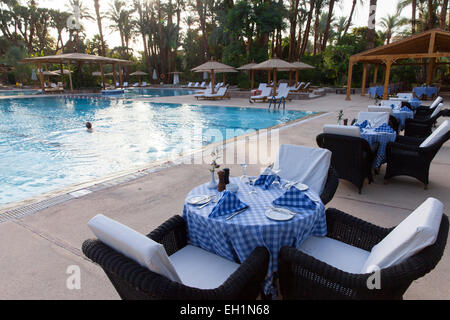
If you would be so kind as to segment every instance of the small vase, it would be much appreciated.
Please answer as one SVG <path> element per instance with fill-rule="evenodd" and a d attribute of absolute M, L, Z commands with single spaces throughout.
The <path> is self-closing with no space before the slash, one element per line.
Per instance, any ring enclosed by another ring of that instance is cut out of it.
<path fill-rule="evenodd" d="M 337 124 L 340 125 L 342 124 L 342 120 L 340 119 L 338 119 Z"/>
<path fill-rule="evenodd" d="M 208 185 L 206 186 L 210 189 L 216 189 L 217 187 L 217 183 L 215 179 L 215 174 L 214 176 L 215 172 L 213 171 L 211 171 L 211 179 Z"/>

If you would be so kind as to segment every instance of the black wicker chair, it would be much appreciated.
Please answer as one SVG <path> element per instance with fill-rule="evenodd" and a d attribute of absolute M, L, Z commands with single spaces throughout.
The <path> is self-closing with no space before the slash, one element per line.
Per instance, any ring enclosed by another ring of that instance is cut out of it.
<path fill-rule="evenodd" d="M 122 299 L 132 300 L 136 299 L 145 300 L 169 299 L 176 300 L 202 300 L 206 299 L 221 300 L 248 300 L 255 299 L 261 292 L 264 279 L 266 275 L 269 261 L 269 251 L 263 247 L 255 248 L 249 256 L 240 266 L 222 285 L 215 289 L 205 290 L 191 287 L 172 281 L 165 277 L 151 271 L 97 240 L 86 240 L 82 246 L 83 253 L 90 259 L 101 266 Z M 149 234 L 148 237 L 164 245 L 166 251 L 169 256 L 187 245 L 186 224 L 184 219 L 180 216 L 174 216 Z"/>
<path fill-rule="evenodd" d="M 415 115 L 418 116 L 429 116 L 433 113 L 434 109 L 442 100 L 439 100 L 439 101 L 435 106 L 434 108 L 430 108 L 431 105 L 427 105 L 429 106 L 422 105 L 415 109 Z M 433 103 L 436 102 L 435 100 Z"/>
<path fill-rule="evenodd" d="M 413 281 L 432 271 L 442 257 L 446 245 L 449 228 L 448 216 L 443 215 L 437 239 L 433 245 L 427 247 L 399 264 L 380 270 L 381 289 L 375 289 L 369 290 L 367 286 L 367 280 L 372 274 L 351 274 L 338 269 L 292 247 L 282 247 L 279 256 L 279 266 L 278 270 L 281 296 L 285 299 L 358 299 L 400 299 Z M 327 219 L 327 236 L 350 245 L 369 251 L 387 235 L 393 228 L 383 228 L 369 223 L 335 209 L 328 209 L 326 213 Z"/>
<path fill-rule="evenodd" d="M 368 178 L 369 183 L 373 182 L 372 169 L 372 165 L 379 147 L 378 143 L 374 144 L 372 149 L 366 140 L 362 138 L 335 134 L 322 133 L 317 136 L 316 139 L 318 146 L 332 151 L 331 165 L 337 173 L 338 178 L 352 182 L 358 189 L 360 194 L 365 179 Z"/>
<path fill-rule="evenodd" d="M 424 184 L 426 189 L 429 182 L 429 170 L 431 162 L 441 147 L 450 137 L 450 132 L 448 132 L 435 143 L 427 147 L 420 147 L 420 145 L 425 139 L 411 137 L 397 136 L 396 141 L 388 143 L 386 148 L 387 168 L 386 166 L 385 181 L 395 176 L 405 175 L 416 178 Z"/>
<path fill-rule="evenodd" d="M 412 119 L 406 119 L 405 126 L 405 136 L 421 138 L 425 138 L 432 133 L 432 128 L 435 124 L 438 118 L 445 114 L 446 110 L 440 110 L 434 117 L 429 116 L 419 117 Z"/>
<path fill-rule="evenodd" d="M 330 165 L 326 182 L 321 194 L 320 197 L 324 205 L 331 201 L 337 189 L 339 182 L 339 178 L 337 173 L 335 169 L 331 166 Z"/>

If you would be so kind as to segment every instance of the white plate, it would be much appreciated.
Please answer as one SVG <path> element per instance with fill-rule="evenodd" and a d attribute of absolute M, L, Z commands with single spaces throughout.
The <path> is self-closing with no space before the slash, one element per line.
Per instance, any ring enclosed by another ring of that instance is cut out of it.
<path fill-rule="evenodd" d="M 270 209 L 269 207 L 265 212 L 266 217 L 270 219 L 280 221 L 284 221 L 289 220 L 293 218 L 293 215 L 286 212 L 286 213 Z"/>
<path fill-rule="evenodd" d="M 191 197 L 187 199 L 187 203 L 194 205 L 201 205 L 206 203 L 209 201 L 210 201 L 211 196 L 207 195 L 200 195 L 196 196 L 191 196 Z"/>

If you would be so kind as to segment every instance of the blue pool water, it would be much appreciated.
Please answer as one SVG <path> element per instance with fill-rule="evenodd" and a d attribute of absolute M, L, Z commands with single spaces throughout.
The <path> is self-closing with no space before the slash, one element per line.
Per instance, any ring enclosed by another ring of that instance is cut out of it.
<path fill-rule="evenodd" d="M 87 181 L 151 162 L 177 156 L 183 151 L 194 149 L 221 139 L 206 135 L 194 136 L 194 130 L 202 129 L 203 133 L 213 129 L 221 133 L 232 132 L 236 129 L 262 129 L 303 117 L 311 113 L 296 111 L 270 111 L 262 109 L 189 105 L 185 104 L 167 104 L 142 101 L 118 99 L 100 99 L 49 97 L 37 98 L 0 99 L 0 204 L 21 200 L 46 192 L 76 183 Z M 85 121 L 93 122 L 94 132 L 88 132 L 85 127 Z M 224 135 L 224 139 L 232 137 Z M 238 131 L 235 135 L 243 134 Z"/>

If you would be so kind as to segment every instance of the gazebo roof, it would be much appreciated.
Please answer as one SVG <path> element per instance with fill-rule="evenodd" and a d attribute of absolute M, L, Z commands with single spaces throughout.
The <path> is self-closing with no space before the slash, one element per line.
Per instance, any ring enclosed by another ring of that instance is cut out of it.
<path fill-rule="evenodd" d="M 113 58 L 99 56 L 79 53 L 69 53 L 65 54 L 62 54 L 30 58 L 26 58 L 20 61 L 20 63 L 72 63 L 76 62 L 95 63 L 103 63 L 110 64 L 114 63 L 127 64 L 131 64 L 131 61 Z"/>
<path fill-rule="evenodd" d="M 354 55 L 349 58 L 354 62 L 363 62 L 377 64 L 384 63 L 385 60 L 402 60 L 409 59 L 432 58 L 436 58 L 450 56 L 450 32 L 439 29 L 432 29 L 395 42 L 359 53 Z"/>

